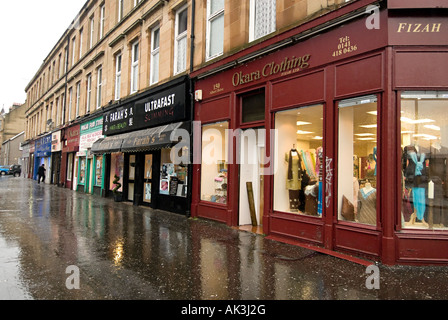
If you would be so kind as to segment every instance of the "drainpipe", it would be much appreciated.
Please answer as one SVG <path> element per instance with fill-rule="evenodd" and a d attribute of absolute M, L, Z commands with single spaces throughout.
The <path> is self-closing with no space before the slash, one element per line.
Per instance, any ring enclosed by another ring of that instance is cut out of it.
<path fill-rule="evenodd" d="M 64 124 L 65 126 L 66 107 L 68 83 L 68 70 L 69 62 L 68 64 L 69 59 L 70 45 L 70 35 L 67 35 L 67 53 L 64 58 L 66 58 L 65 65 L 65 89 L 63 105 L 63 109 L 62 111 Z"/>
<path fill-rule="evenodd" d="M 190 116 L 192 121 L 190 121 L 190 146 L 189 150 L 190 156 L 190 161 L 188 173 L 188 180 L 190 184 L 193 180 L 193 165 L 192 161 L 194 157 L 193 156 L 193 131 L 194 109 L 194 85 L 193 81 L 190 76 L 194 69 L 194 52 L 195 48 L 194 44 L 195 36 L 195 15 L 196 5 L 195 0 L 191 0 L 192 5 L 191 10 L 191 25 L 190 48 L 190 67 L 189 82 L 190 104 Z M 192 190 L 192 186 L 190 185 L 187 190 L 187 202 L 190 206 L 187 210 L 186 214 L 187 218 L 191 218 L 191 210 Z"/>

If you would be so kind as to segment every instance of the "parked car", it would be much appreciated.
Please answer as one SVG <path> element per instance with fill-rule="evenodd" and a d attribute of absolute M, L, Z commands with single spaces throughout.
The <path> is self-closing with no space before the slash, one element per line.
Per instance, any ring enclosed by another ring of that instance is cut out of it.
<path fill-rule="evenodd" d="M 3 176 L 8 175 L 10 170 L 10 167 L 8 166 L 0 166 L 0 175 Z"/>
<path fill-rule="evenodd" d="M 9 169 L 9 174 L 14 176 L 15 177 L 20 177 L 21 173 L 21 165 L 11 165 Z"/>

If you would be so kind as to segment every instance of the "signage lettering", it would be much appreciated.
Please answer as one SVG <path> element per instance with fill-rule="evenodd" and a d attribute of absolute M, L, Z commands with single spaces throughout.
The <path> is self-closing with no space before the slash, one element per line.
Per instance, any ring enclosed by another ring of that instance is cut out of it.
<path fill-rule="evenodd" d="M 159 92 L 127 105 L 118 107 L 105 114 L 104 118 L 103 135 L 109 135 L 147 128 L 167 123 L 171 123 L 184 120 L 186 116 L 186 84 L 183 83 L 174 87 Z"/>
<path fill-rule="evenodd" d="M 350 37 L 348 36 L 343 37 L 339 38 L 339 42 L 338 45 L 337 50 L 333 51 L 333 52 L 332 56 L 335 57 L 347 54 L 358 50 L 357 45 L 352 45 L 350 41 Z"/>
<path fill-rule="evenodd" d="M 418 23 L 399 23 L 398 29 L 397 32 L 400 33 L 404 32 L 407 33 L 439 33 L 441 28 L 441 23 L 424 24 Z"/>
<path fill-rule="evenodd" d="M 155 100 L 145 103 L 145 112 L 149 112 L 152 111 L 166 107 L 170 106 L 175 103 L 175 94 L 171 94 L 171 95 L 166 96 L 159 99 Z"/>
<path fill-rule="evenodd" d="M 290 58 L 286 57 L 281 63 L 272 62 L 268 63 L 260 70 L 256 70 L 252 72 L 246 74 L 241 71 L 234 74 L 232 78 L 232 83 L 234 87 L 259 80 L 263 77 L 267 77 L 281 73 L 289 72 L 287 73 L 296 72 L 305 69 L 309 67 L 309 62 L 311 55 L 308 54 L 301 57 L 297 57 L 293 56 Z"/>

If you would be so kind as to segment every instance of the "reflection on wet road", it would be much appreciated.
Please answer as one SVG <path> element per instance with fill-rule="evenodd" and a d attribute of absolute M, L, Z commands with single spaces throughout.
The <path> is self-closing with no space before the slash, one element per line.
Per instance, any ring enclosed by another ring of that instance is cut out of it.
<path fill-rule="evenodd" d="M 268 240 L 261 236 L 234 230 L 221 224 L 203 220 L 187 219 L 183 216 L 131 205 L 47 185 L 40 185 L 27 179 L 6 177 L 0 179 L 0 299 L 196 299 L 243 299 L 284 300 L 317 299 L 446 299 L 447 271 L 442 268 L 381 268 L 381 290 L 368 290 L 365 285 L 366 278 L 365 267 L 309 250 Z M 80 290 L 70 290 L 66 288 L 68 266 L 77 266 L 80 271 Z"/>

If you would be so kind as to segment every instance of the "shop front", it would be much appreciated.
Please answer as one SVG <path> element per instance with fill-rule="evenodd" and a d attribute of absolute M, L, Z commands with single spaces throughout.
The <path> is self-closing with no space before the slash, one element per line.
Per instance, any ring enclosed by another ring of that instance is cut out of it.
<path fill-rule="evenodd" d="M 448 51 L 435 43 L 447 45 L 448 19 L 420 9 L 418 13 L 387 9 L 383 3 L 377 19 L 382 28 L 367 28 L 366 16 L 348 18 L 332 26 L 328 20 L 318 37 L 306 38 L 306 25 L 285 36 L 283 48 L 256 55 L 258 59 L 246 59 L 244 52 L 207 67 L 192 74 L 198 99 L 195 105 L 194 120 L 201 122 L 195 133 L 195 148 L 200 155 L 193 168 L 192 216 L 220 221 L 231 226 L 249 226 L 273 239 L 376 260 L 388 264 L 417 264 L 448 263 L 448 225 L 445 220 L 446 200 L 445 149 L 448 143 L 445 139 L 448 78 L 445 71 Z M 409 24 L 421 26 L 428 34 L 404 34 Z"/>
<path fill-rule="evenodd" d="M 77 185 L 77 175 L 78 171 L 74 169 L 77 168 L 76 154 L 79 150 L 80 126 L 79 124 L 73 126 L 62 129 L 62 149 L 60 179 L 60 185 L 66 188 L 75 190 Z"/>
<path fill-rule="evenodd" d="M 103 116 L 85 122 L 80 125 L 80 135 L 79 150 L 77 154 L 78 159 L 78 182 L 77 191 L 81 191 L 87 193 L 101 195 L 103 187 L 102 181 L 104 164 L 104 160 L 102 155 L 99 156 L 92 154 L 91 150 L 93 143 L 99 139 L 103 138 Z"/>
<path fill-rule="evenodd" d="M 190 125 L 190 103 L 188 91 L 188 78 L 182 77 L 123 103 L 105 112 L 103 118 L 103 133 L 106 137 L 95 142 L 92 147 L 92 152 L 97 155 L 103 155 L 106 160 L 106 166 L 104 183 L 107 195 L 112 195 L 115 188 L 115 193 L 119 193 L 123 201 L 128 201 L 138 205 L 145 205 L 155 208 L 183 214 L 187 214 L 190 207 L 188 193 L 190 169 Z"/>
<path fill-rule="evenodd" d="M 35 145 L 33 141 L 32 143 L 28 141 L 29 142 L 26 142 L 21 145 L 22 151 L 22 176 L 25 178 L 29 178 L 30 166 L 30 152 L 31 144 Z"/>
<path fill-rule="evenodd" d="M 52 155 L 51 176 L 51 184 L 59 185 L 60 174 L 61 166 L 62 147 L 61 138 L 61 131 L 59 130 L 52 133 L 52 137 L 51 148 Z"/>
<path fill-rule="evenodd" d="M 35 142 L 34 167 L 34 175 L 33 179 L 36 180 L 38 179 L 38 168 L 42 165 L 44 165 L 46 169 L 46 173 L 44 182 L 48 184 L 51 183 L 51 168 L 51 141 L 52 135 L 47 135 L 37 139 Z"/>

